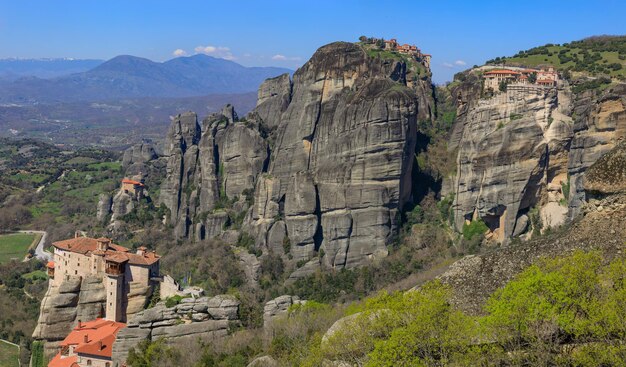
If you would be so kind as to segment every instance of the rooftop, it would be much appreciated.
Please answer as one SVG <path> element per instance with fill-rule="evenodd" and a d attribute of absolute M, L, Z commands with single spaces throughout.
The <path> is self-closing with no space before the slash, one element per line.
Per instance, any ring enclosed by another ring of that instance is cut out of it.
<path fill-rule="evenodd" d="M 129 184 L 141 186 L 144 186 L 144 184 L 138 181 L 129 179 L 123 179 L 122 182 L 124 184 Z"/>
<path fill-rule="evenodd" d="M 142 250 L 143 254 L 132 253 L 128 248 L 112 243 L 110 239 L 106 238 L 95 239 L 86 237 L 78 237 L 70 239 L 54 242 L 53 246 L 61 250 L 77 253 L 87 256 L 96 255 L 104 256 L 106 260 L 118 263 L 128 262 L 134 265 L 152 265 L 160 259 L 159 255 L 152 251 L 148 251 Z M 97 247 L 99 243 L 106 243 L 106 250 L 101 250 Z"/>
<path fill-rule="evenodd" d="M 112 354 L 112 347 L 118 331 L 125 327 L 126 324 L 103 319 L 98 319 L 83 323 L 79 323 L 59 345 L 62 349 L 73 345 L 76 355 L 68 356 L 64 356 L 60 353 L 55 356 L 47 367 L 69 367 L 73 366 L 77 359 L 77 354 L 83 354 L 100 357 L 111 358 Z"/>

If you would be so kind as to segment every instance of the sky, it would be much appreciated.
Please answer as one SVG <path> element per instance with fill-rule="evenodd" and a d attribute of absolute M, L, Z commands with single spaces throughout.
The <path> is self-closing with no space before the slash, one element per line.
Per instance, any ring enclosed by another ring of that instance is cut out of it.
<path fill-rule="evenodd" d="M 413 0 L 337 0 L 293 1 L 277 0 L 205 1 L 185 0 L 170 1 L 152 0 L 0 0 L 0 58 L 88 58 L 107 59 L 123 54 L 145 57 L 155 61 L 164 61 L 175 57 L 201 53 L 232 60 L 246 66 L 278 66 L 297 69 L 321 46 L 334 41 L 356 41 L 360 35 L 397 39 L 402 43 L 416 44 L 424 53 L 432 54 L 433 81 L 439 84 L 449 81 L 455 73 L 498 56 L 511 55 L 521 50 L 548 43 L 563 43 L 597 34 L 626 34 L 626 1 L 606 0 L 479 1 Z"/>

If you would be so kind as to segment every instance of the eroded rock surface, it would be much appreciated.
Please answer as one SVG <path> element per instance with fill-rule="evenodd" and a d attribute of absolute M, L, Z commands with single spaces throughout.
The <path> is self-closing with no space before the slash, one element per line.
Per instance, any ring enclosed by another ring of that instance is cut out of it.
<path fill-rule="evenodd" d="M 166 307 L 164 301 L 151 308 L 139 312 L 127 322 L 127 326 L 118 333 L 113 348 L 113 362 L 120 366 L 126 359 L 130 350 L 143 340 L 148 339 L 156 340 L 162 338 L 170 345 L 183 345 L 200 341 L 208 342 L 213 339 L 227 336 L 230 327 L 238 324 L 239 301 L 232 296 L 224 295 L 219 295 L 214 297 L 188 298 L 182 300 L 179 304 L 172 307 Z"/>
<path fill-rule="evenodd" d="M 509 87 L 507 91 L 487 99 L 475 101 L 468 97 L 468 109 L 458 122 L 463 124 L 458 145 L 457 171 L 455 185 L 454 220 L 457 230 L 461 231 L 464 223 L 481 218 L 491 230 L 488 236 L 500 242 L 505 241 L 512 236 L 521 234 L 528 225 L 527 212 L 533 207 L 538 206 L 550 220 L 545 224 L 555 226 L 564 222 L 567 214 L 567 208 L 561 188 L 567 181 L 567 168 L 569 144 L 572 136 L 572 122 L 569 116 L 569 88 L 563 85 L 558 89 L 546 89 L 539 87 Z"/>
<path fill-rule="evenodd" d="M 386 247 L 396 229 L 399 209 L 411 198 L 411 174 L 418 116 L 430 117 L 429 105 L 420 105 L 422 82 L 407 83 L 407 64 L 401 61 L 372 58 L 358 45 L 338 42 L 320 48 L 308 62 L 294 74 L 289 98 L 285 97 L 288 87 L 285 77 L 268 81 L 260 90 L 259 115 L 264 125 L 277 127 L 268 172 L 260 177 L 256 186 L 255 198 L 248 229 L 257 236 L 257 246 L 277 249 L 285 226 L 291 255 L 295 262 L 311 260 L 319 250 L 324 252 L 323 264 L 330 267 L 353 267 L 386 255 Z"/>

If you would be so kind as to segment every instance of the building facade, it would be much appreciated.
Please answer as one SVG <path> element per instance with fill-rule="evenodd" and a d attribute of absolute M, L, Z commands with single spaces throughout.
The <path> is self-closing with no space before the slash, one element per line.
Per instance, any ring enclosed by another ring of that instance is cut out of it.
<path fill-rule="evenodd" d="M 113 243 L 107 238 L 100 238 L 96 239 L 85 237 L 75 236 L 75 238 L 56 242 L 53 243 L 54 252 L 53 261 L 47 264 L 50 281 L 50 286 L 58 286 L 64 281 L 72 277 L 100 276 L 103 280 L 107 295 L 104 317 L 109 320 L 119 322 L 125 322 L 128 297 L 131 282 L 150 287 L 155 285 L 160 279 L 159 261 L 160 256 L 144 247 L 140 247 L 134 252 L 127 248 Z"/>

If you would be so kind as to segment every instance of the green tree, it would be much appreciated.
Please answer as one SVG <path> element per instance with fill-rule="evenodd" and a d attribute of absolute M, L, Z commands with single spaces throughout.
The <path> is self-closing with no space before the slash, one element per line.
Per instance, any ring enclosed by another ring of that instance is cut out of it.
<path fill-rule="evenodd" d="M 537 73 L 535 72 L 533 72 L 528 75 L 528 82 L 532 84 L 535 84 L 537 80 Z"/>
<path fill-rule="evenodd" d="M 506 92 L 507 90 L 508 82 L 506 80 L 502 80 L 499 84 L 499 90 L 502 92 Z"/>

